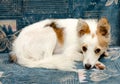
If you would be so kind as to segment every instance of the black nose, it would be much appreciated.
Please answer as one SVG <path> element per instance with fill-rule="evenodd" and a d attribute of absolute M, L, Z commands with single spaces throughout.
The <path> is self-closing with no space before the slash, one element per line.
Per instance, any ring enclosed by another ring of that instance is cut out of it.
<path fill-rule="evenodd" d="M 91 68 L 91 65 L 89 64 L 85 64 L 85 69 L 87 69 L 87 70 Z"/>

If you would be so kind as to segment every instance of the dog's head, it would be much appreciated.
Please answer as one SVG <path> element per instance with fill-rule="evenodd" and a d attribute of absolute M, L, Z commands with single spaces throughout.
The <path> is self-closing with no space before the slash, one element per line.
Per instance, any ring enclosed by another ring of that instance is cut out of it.
<path fill-rule="evenodd" d="M 79 21 L 78 25 L 78 29 L 79 33 L 78 32 L 80 39 L 80 49 L 83 55 L 83 65 L 86 69 L 90 69 L 90 68 L 94 67 L 94 66 L 100 57 L 106 50 L 109 44 L 110 40 L 110 24 L 109 24 L 107 19 L 106 18 L 102 18 L 98 21 L 95 20 L 91 20 Z"/>

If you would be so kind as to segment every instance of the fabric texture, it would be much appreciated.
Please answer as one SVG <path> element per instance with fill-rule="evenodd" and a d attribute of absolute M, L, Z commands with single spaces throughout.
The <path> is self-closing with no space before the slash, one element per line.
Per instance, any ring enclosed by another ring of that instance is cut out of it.
<path fill-rule="evenodd" d="M 85 76 L 78 75 L 82 73 L 83 72 L 78 73 L 74 72 L 70 72 L 57 70 L 53 70 L 40 68 L 30 68 L 24 67 L 14 63 L 10 63 L 8 58 L 9 58 L 7 53 L 5 54 L 0 54 L 0 82 L 3 84 L 82 84 L 80 83 L 85 84 L 118 84 L 120 81 L 120 52 L 120 47 L 113 47 L 115 48 L 110 48 L 108 49 L 109 55 L 109 57 L 104 57 L 100 59 L 106 66 L 106 69 L 104 70 L 90 69 L 92 70 L 84 70 L 86 72 L 82 74 Z M 78 70 L 83 70 L 83 69 L 82 62 L 78 62 L 76 66 L 78 67 Z M 84 79 L 81 81 L 79 80 Z"/>

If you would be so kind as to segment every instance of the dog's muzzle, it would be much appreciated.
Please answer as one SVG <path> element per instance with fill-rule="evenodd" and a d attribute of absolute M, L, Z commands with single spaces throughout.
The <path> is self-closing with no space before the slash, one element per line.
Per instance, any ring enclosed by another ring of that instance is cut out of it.
<path fill-rule="evenodd" d="M 85 69 L 89 70 L 92 66 L 90 65 L 92 64 L 85 64 Z"/>

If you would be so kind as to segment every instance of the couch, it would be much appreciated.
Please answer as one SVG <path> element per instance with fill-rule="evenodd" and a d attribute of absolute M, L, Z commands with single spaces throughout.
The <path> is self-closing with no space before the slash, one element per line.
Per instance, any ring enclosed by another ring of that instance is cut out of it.
<path fill-rule="evenodd" d="M 0 3 L 0 84 L 119 84 L 120 80 L 120 1 L 118 0 L 1 0 Z M 12 43 L 17 36 L 21 30 L 23 28 L 28 25 L 38 21 L 41 20 L 48 18 L 82 18 L 86 19 L 87 18 L 91 18 L 98 19 L 103 16 L 108 18 L 109 21 L 111 25 L 111 41 L 109 49 L 108 47 L 109 56 L 107 57 L 103 57 L 99 60 L 101 61 L 106 65 L 106 69 L 104 70 L 90 69 L 92 70 L 85 70 L 82 65 L 82 62 L 78 62 L 76 65 L 78 70 L 78 72 L 71 72 L 65 71 L 55 70 L 40 68 L 29 68 L 21 66 L 15 63 L 11 63 L 9 60 L 9 53 L 11 50 Z"/>

